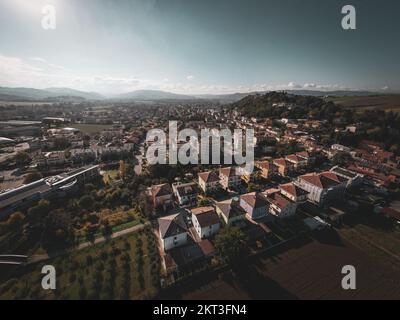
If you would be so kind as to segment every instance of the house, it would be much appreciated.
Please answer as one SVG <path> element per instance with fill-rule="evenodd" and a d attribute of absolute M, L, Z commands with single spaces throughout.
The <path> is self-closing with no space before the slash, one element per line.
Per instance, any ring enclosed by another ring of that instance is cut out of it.
<path fill-rule="evenodd" d="M 302 203 L 307 201 L 307 197 L 308 193 L 307 191 L 301 188 L 294 183 L 290 182 L 279 186 L 280 193 L 287 198 L 292 201 L 296 203 Z"/>
<path fill-rule="evenodd" d="M 218 202 L 216 204 L 216 210 L 217 214 L 221 217 L 226 224 L 229 225 L 235 224 L 245 219 L 246 211 L 240 206 L 238 198 L 232 198 L 227 200 Z"/>
<path fill-rule="evenodd" d="M 154 185 L 148 188 L 147 190 L 152 202 L 154 210 L 161 209 L 165 211 L 169 208 L 173 207 L 173 193 L 171 188 L 169 184 L 167 183 L 163 183 L 165 184 Z"/>
<path fill-rule="evenodd" d="M 241 183 L 241 178 L 240 174 L 237 173 L 235 168 L 231 167 L 228 167 L 224 168 L 220 168 L 219 171 L 219 177 L 221 186 L 225 189 L 234 188 L 239 187 Z"/>
<path fill-rule="evenodd" d="M 347 185 L 345 186 L 349 187 L 354 186 L 358 186 L 363 183 L 363 178 L 365 177 L 361 174 L 352 171 L 341 167 L 339 166 L 335 166 L 330 169 L 330 172 L 334 172 L 333 173 L 346 179 L 348 179 Z"/>
<path fill-rule="evenodd" d="M 196 183 L 192 182 L 190 183 L 176 183 L 172 184 L 173 191 L 176 198 L 180 206 L 188 206 L 196 204 L 197 200 L 198 190 Z"/>
<path fill-rule="evenodd" d="M 293 167 L 294 170 L 296 170 L 307 167 L 308 163 L 308 158 L 306 158 L 297 154 L 292 154 L 285 157 L 285 160 L 291 163 Z"/>
<path fill-rule="evenodd" d="M 164 251 L 166 251 L 186 244 L 188 240 L 187 227 L 185 220 L 184 212 L 180 212 L 180 213 L 167 216 L 158 219 L 159 229 L 159 234 L 162 244 Z"/>
<path fill-rule="evenodd" d="M 268 210 L 269 204 L 265 197 L 260 193 L 256 192 L 251 192 L 253 193 L 248 193 L 240 196 L 240 205 L 252 219 L 257 219 L 262 218 L 267 216 L 267 212 Z"/>
<path fill-rule="evenodd" d="M 205 207 L 201 207 L 195 208 L 191 210 L 192 216 L 192 222 L 195 229 L 198 235 L 202 239 L 209 238 L 218 232 L 220 228 L 220 223 L 219 218 L 212 206 L 207 206 Z"/>
<path fill-rule="evenodd" d="M 276 192 L 271 194 L 267 197 L 267 199 L 270 204 L 269 209 L 269 213 L 273 216 L 279 218 L 285 218 L 293 216 L 296 212 L 297 207 L 297 203 L 296 203 L 292 201 L 281 193 L 280 192 Z"/>
<path fill-rule="evenodd" d="M 309 192 L 307 196 L 310 201 L 322 206 L 333 201 L 342 199 L 345 191 L 347 180 L 331 172 L 328 171 L 320 173 L 314 173 L 306 174 L 301 176 L 297 178 L 296 184 L 301 188 Z"/>
<path fill-rule="evenodd" d="M 278 166 L 273 163 L 269 161 L 259 161 L 255 164 L 261 171 L 261 175 L 262 177 L 267 179 L 278 174 Z"/>
<path fill-rule="evenodd" d="M 205 193 L 213 192 L 219 189 L 219 179 L 218 175 L 214 172 L 208 171 L 210 172 L 204 172 L 198 173 L 198 182 L 200 187 L 203 191 Z"/>
<path fill-rule="evenodd" d="M 292 173 L 294 168 L 293 163 L 290 162 L 283 158 L 273 159 L 273 164 L 277 166 L 278 168 L 278 173 L 282 176 L 286 176 L 291 173 Z"/>

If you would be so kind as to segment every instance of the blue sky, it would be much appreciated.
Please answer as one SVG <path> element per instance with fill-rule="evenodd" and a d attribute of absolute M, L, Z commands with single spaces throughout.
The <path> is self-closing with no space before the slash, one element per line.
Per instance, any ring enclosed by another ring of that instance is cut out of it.
<path fill-rule="evenodd" d="M 339 89 L 359 89 L 400 91 L 400 65 L 399 61 L 400 37 L 400 1 L 354 0 L 349 1 L 333 0 L 212 0 L 133 0 L 129 1 L 95 0 L 0 0 L 0 86 L 25 86 L 39 88 L 62 86 L 111 94 L 141 89 L 158 89 L 182 93 L 212 93 L 299 88 L 328 90 Z M 348 3 L 354 5 L 357 13 L 357 30 L 346 31 L 341 28 L 341 8 Z M 57 26 L 55 30 L 45 30 L 41 27 L 42 7 L 48 3 L 55 6 Z"/>

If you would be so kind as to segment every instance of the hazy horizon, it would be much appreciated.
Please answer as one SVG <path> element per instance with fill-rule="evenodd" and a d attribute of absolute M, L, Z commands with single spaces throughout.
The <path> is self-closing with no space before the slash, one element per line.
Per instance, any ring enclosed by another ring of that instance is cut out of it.
<path fill-rule="evenodd" d="M 395 1 L 351 1 L 357 11 L 357 30 L 342 30 L 341 25 L 341 8 L 348 3 L 340 0 L 279 1 L 275 0 L 226 1 L 138 0 L 131 1 L 89 0 L 84 2 L 75 0 L 3 0 L 0 4 L 0 34 L 2 45 L 0 49 L 0 87 L 24 87 L 40 89 L 59 87 L 95 92 L 108 96 L 139 90 L 160 90 L 175 93 L 193 95 L 279 90 L 316 90 L 321 91 L 346 90 L 400 93 L 400 64 L 398 60 L 400 23 L 396 16 L 400 9 L 400 3 Z M 55 30 L 44 30 L 41 25 L 43 5 L 55 6 L 57 26 Z"/>

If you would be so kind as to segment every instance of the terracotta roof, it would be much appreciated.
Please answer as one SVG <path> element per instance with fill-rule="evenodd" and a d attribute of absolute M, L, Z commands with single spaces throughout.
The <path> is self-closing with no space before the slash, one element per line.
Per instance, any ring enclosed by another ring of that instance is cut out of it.
<path fill-rule="evenodd" d="M 309 174 L 303 175 L 298 178 L 301 179 L 320 188 L 321 188 L 325 189 L 336 185 L 340 183 L 336 180 L 338 179 L 333 179 L 327 175 L 323 175 L 315 173 L 311 173 Z"/>
<path fill-rule="evenodd" d="M 292 154 L 287 156 L 286 155 L 286 159 L 292 162 L 293 162 L 297 163 L 303 160 L 304 159 L 302 159 L 298 156 L 294 154 Z"/>
<path fill-rule="evenodd" d="M 203 180 L 203 181 L 207 183 L 210 182 L 214 182 L 219 181 L 218 175 L 216 173 L 209 171 L 211 172 L 204 172 L 198 173 L 199 178 Z"/>
<path fill-rule="evenodd" d="M 283 158 L 277 158 L 279 159 L 274 159 L 273 162 L 275 165 L 280 166 L 285 166 L 287 165 L 287 161 Z"/>
<path fill-rule="evenodd" d="M 264 196 L 263 196 L 259 193 L 254 192 L 246 194 L 240 196 L 240 198 L 254 208 L 258 208 L 263 207 L 268 205 L 268 203 Z"/>
<path fill-rule="evenodd" d="M 221 168 L 219 169 L 219 173 L 225 176 L 229 177 L 237 175 L 235 168 L 231 167 L 227 167 L 225 168 Z"/>
<path fill-rule="evenodd" d="M 165 238 L 177 235 L 178 234 L 184 233 L 187 231 L 187 227 L 185 221 L 184 215 L 181 211 L 181 213 L 176 214 L 159 218 L 158 219 L 159 228 L 160 232 L 162 238 Z"/>
<path fill-rule="evenodd" d="M 302 189 L 293 183 L 287 183 L 279 186 L 279 187 L 288 193 L 296 197 L 298 197 L 302 195 L 308 194 L 308 192 L 303 189 Z"/>
<path fill-rule="evenodd" d="M 197 187 L 196 183 L 192 182 L 191 183 L 187 183 L 176 185 L 175 187 L 177 191 L 180 196 L 189 195 L 191 195 L 197 193 Z"/>
<path fill-rule="evenodd" d="M 303 151 L 301 152 L 297 152 L 296 155 L 307 159 L 309 158 L 309 153 L 307 151 Z"/>
<path fill-rule="evenodd" d="M 272 194 L 270 198 L 269 197 L 270 202 L 282 209 L 291 204 L 292 203 L 290 200 L 279 193 L 276 193 Z"/>
<path fill-rule="evenodd" d="M 219 218 L 217 214 L 215 212 L 214 208 L 210 206 L 205 206 L 207 207 L 202 207 L 191 209 L 192 214 L 194 214 L 198 220 L 199 224 L 202 228 L 205 227 L 220 223 L 219 222 Z"/>
<path fill-rule="evenodd" d="M 151 193 L 153 197 L 157 197 L 167 195 L 172 194 L 172 191 L 170 185 L 167 183 L 163 184 L 161 184 L 152 186 L 151 189 Z"/>
<path fill-rule="evenodd" d="M 258 161 L 257 163 L 256 161 L 256 166 L 262 169 L 271 170 L 269 169 L 277 168 L 277 166 L 273 163 L 269 161 Z"/>
<path fill-rule="evenodd" d="M 238 201 L 235 201 L 234 198 L 219 202 L 216 203 L 216 206 L 220 209 L 222 213 L 227 219 L 241 215 L 245 215 L 246 211 L 239 205 Z"/>
<path fill-rule="evenodd" d="M 215 253 L 215 248 L 211 242 L 207 239 L 202 239 L 198 244 L 202 252 L 206 257 Z"/>

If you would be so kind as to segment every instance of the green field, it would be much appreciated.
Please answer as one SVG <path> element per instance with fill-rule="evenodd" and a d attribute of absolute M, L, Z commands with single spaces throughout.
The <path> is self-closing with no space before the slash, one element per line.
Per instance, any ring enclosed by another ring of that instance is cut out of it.
<path fill-rule="evenodd" d="M 112 125 L 104 124 L 72 124 L 69 126 L 78 129 L 83 132 L 88 134 L 101 132 L 102 130 L 107 129 L 112 127 Z"/>
<path fill-rule="evenodd" d="M 160 264 L 159 255 L 154 236 L 150 228 L 142 231 L 81 250 L 71 254 L 40 263 L 31 270 L 8 281 L 0 286 L 0 299 L 141 299 L 154 297 L 158 292 Z M 57 275 L 57 290 L 44 290 L 41 286 L 42 275 L 40 270 L 44 264 L 49 264 L 55 267 Z"/>

